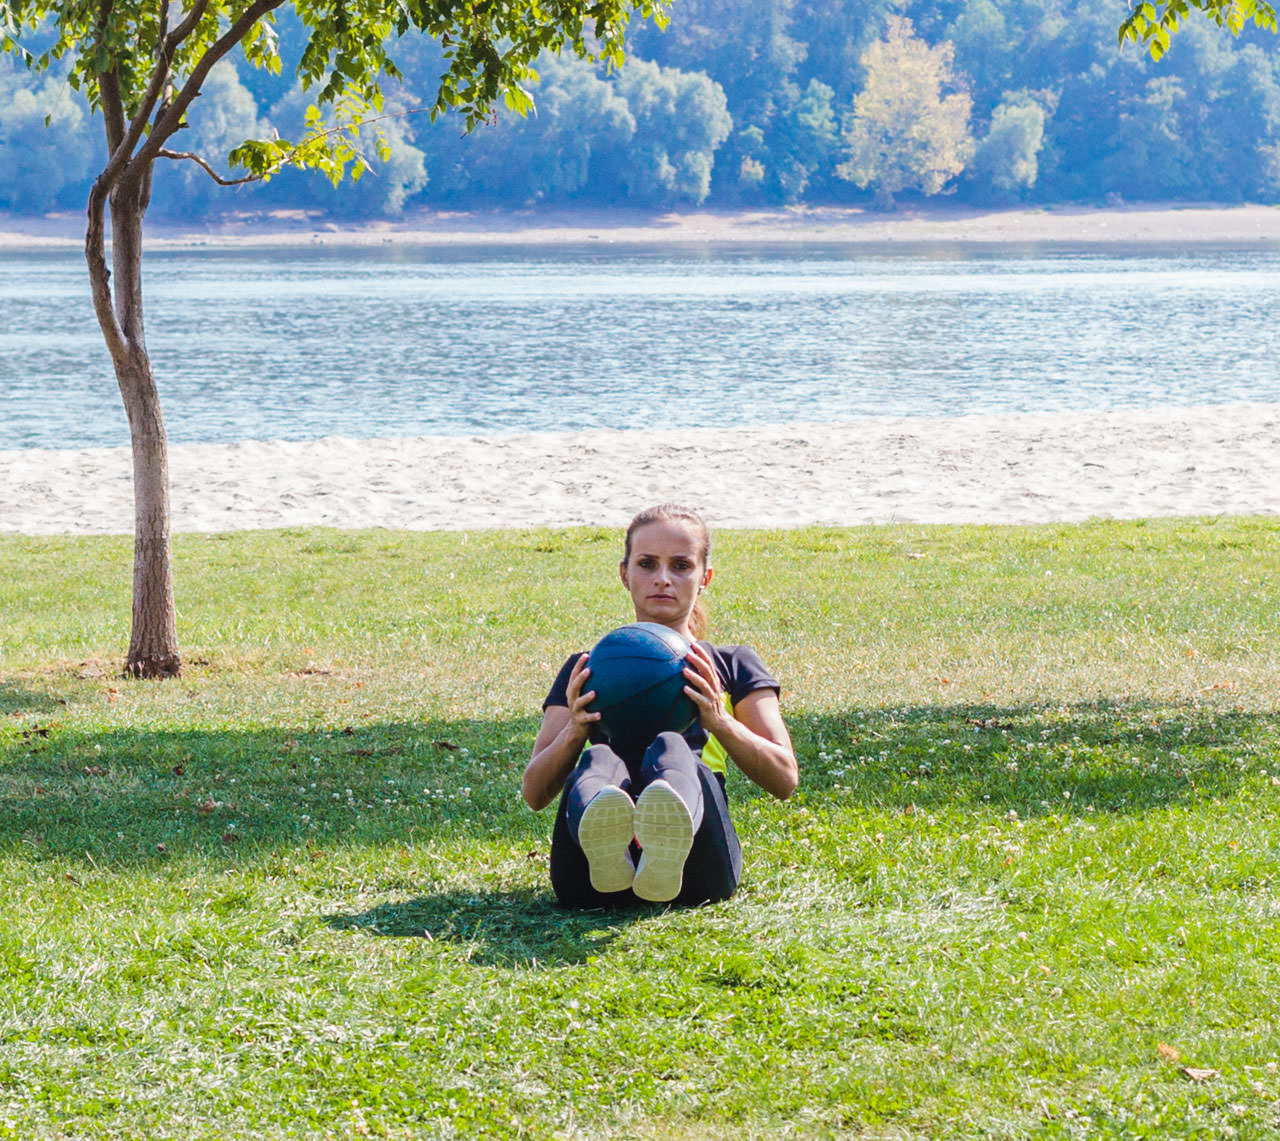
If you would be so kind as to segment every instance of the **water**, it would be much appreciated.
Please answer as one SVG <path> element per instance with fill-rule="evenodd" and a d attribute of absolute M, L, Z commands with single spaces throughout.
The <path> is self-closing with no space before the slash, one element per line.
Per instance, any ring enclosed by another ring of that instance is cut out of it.
<path fill-rule="evenodd" d="M 367 250 L 153 251 L 146 258 L 147 329 L 172 443 L 389 436 L 833 421 L 868 415 L 922 416 L 1280 400 L 1280 356 L 1271 315 L 1280 282 L 1280 250 L 1079 247 L 895 248 L 622 249 L 600 246 L 568 249 L 449 249 L 386 247 Z M 89 300 L 83 260 L 78 252 L 0 253 L 0 448 L 117 446 L 129 442 L 124 413 Z"/>

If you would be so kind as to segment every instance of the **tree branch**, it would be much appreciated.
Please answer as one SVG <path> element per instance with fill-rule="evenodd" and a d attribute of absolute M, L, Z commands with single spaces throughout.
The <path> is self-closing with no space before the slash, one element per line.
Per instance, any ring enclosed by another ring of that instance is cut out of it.
<path fill-rule="evenodd" d="M 239 44 L 258 20 L 283 4 L 286 0 L 256 0 L 216 42 L 204 51 L 181 90 L 173 100 L 165 106 L 152 127 L 150 134 L 138 153 L 138 158 L 144 162 L 153 160 L 178 128 L 187 109 L 199 93 L 211 69 Z M 198 0 L 198 7 L 207 6 L 208 0 Z M 182 26 L 192 23 L 188 17 Z"/>
<path fill-rule="evenodd" d="M 100 101 L 103 112 L 105 130 L 109 149 L 108 168 L 125 134 L 125 119 L 118 75 L 113 70 L 97 74 Z M 100 0 L 97 13 L 96 32 L 99 42 L 105 40 L 108 26 L 115 0 Z M 114 182 L 114 172 L 110 178 Z"/>
<path fill-rule="evenodd" d="M 184 160 L 193 162 L 204 170 L 217 185 L 226 187 L 241 185 L 262 180 L 266 175 L 251 174 L 237 179 L 228 179 L 218 174 L 204 158 L 197 154 L 190 152 L 176 152 L 166 149 L 162 149 L 157 152 L 157 157 L 175 160 Z"/>
<path fill-rule="evenodd" d="M 113 362 L 122 359 L 127 350 L 126 339 L 112 304 L 111 273 L 107 265 L 105 250 L 105 210 L 111 188 L 100 175 L 90 190 L 88 204 L 88 217 L 85 242 L 85 257 L 88 265 L 92 299 L 97 317 Z"/>
<path fill-rule="evenodd" d="M 167 31 L 169 8 L 169 0 L 162 0 L 156 51 L 157 56 L 145 94 L 123 138 L 113 147 L 108 169 L 121 168 L 130 161 L 133 150 L 145 133 L 151 115 L 159 102 L 171 73 L 171 62 L 175 51 L 192 31 L 207 10 L 209 0 L 196 0 L 191 11 L 172 34 Z M 179 31 L 183 33 L 181 37 L 176 36 Z"/>

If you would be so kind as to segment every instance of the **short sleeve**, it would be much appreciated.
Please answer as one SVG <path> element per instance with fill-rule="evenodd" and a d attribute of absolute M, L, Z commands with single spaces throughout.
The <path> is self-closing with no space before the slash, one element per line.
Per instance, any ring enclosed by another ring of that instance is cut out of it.
<path fill-rule="evenodd" d="M 567 660 L 559 671 L 547 696 L 544 700 L 542 707 L 544 711 L 551 706 L 568 707 L 567 689 L 574 665 L 581 655 L 573 654 Z"/>
<path fill-rule="evenodd" d="M 755 649 L 744 645 L 709 646 L 730 702 L 735 705 L 743 698 L 753 692 L 766 689 L 780 694 L 780 683 L 764 664 Z"/>

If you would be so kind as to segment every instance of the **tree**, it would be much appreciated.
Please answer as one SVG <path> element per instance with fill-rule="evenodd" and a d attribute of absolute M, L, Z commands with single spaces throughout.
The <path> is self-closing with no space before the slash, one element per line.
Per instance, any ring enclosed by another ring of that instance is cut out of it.
<path fill-rule="evenodd" d="M 1015 96 L 1000 103 L 993 112 L 989 130 L 977 148 L 972 167 L 973 173 L 998 195 L 1012 196 L 1035 185 L 1038 174 L 1038 156 L 1044 142 L 1045 110 L 1039 102 L 1027 96 Z"/>
<path fill-rule="evenodd" d="M 914 188 L 927 195 L 939 193 L 950 179 L 962 172 L 975 147 L 968 127 L 972 100 L 965 91 L 943 95 L 943 88 L 953 82 L 951 70 L 952 48 L 948 42 L 932 48 L 915 36 L 911 21 L 901 17 L 890 17 L 885 38 L 871 45 L 862 59 L 867 75 L 863 90 L 855 97 L 852 117 L 844 136 L 849 158 L 837 167 L 837 175 L 862 187 L 874 186 L 880 204 L 891 207 L 895 193 Z"/>
<path fill-rule="evenodd" d="M 601 155 L 627 146 L 635 131 L 635 120 L 615 85 L 599 75 L 596 68 L 582 61 L 551 59 L 538 62 L 537 113 L 524 118 L 510 116 L 461 137 L 449 115 L 441 119 L 420 137 L 432 174 L 430 198 L 456 203 L 458 197 L 516 204 L 576 199 L 590 184 Z"/>
<path fill-rule="evenodd" d="M 244 141 L 225 157 L 249 179 L 264 179 L 288 165 L 318 169 L 337 182 L 349 171 L 357 179 L 367 165 L 360 152 L 360 129 L 382 109 L 381 81 L 401 77 L 392 55 L 396 38 L 420 32 L 441 42 L 445 64 L 429 113 L 459 109 L 469 129 L 490 114 L 499 100 L 522 114 L 533 106 L 522 83 L 536 78 L 533 63 L 541 52 L 569 49 L 578 56 L 621 64 L 628 20 L 636 13 L 663 22 L 667 0 L 279 0 L 192 0 L 180 6 L 167 0 L 0 0 L 0 46 L 39 71 L 67 63 L 66 77 L 101 117 L 108 155 L 88 194 L 85 252 L 95 313 L 110 355 L 130 426 L 135 496 L 135 542 L 132 630 L 125 671 L 138 676 L 175 676 L 181 667 L 174 606 L 166 432 L 144 329 L 142 280 L 143 226 L 157 160 L 193 161 L 218 182 L 235 182 L 217 173 L 207 155 L 172 147 L 216 66 L 238 50 L 252 66 L 278 72 L 281 62 L 273 14 L 289 2 L 308 35 L 297 69 L 301 84 L 317 93 L 299 141 L 263 137 Z"/>
<path fill-rule="evenodd" d="M 1162 4 L 1141 0 L 1133 4 L 1130 13 L 1119 29 L 1120 44 L 1130 41 L 1146 45 L 1153 59 L 1160 59 L 1170 46 L 1171 37 L 1194 9 L 1220 28 L 1225 27 L 1234 35 L 1239 35 L 1248 23 L 1273 32 L 1277 31 L 1277 11 L 1267 0 L 1167 0 Z"/>
<path fill-rule="evenodd" d="M 97 157 L 88 117 L 83 105 L 60 77 L 46 74 L 36 86 L 24 87 L 19 82 L 26 74 L 11 72 L 9 60 L 0 57 L 0 171 L 5 172 L 0 184 L 0 207 L 17 212 L 42 213 L 66 202 L 82 200 Z"/>
<path fill-rule="evenodd" d="M 635 130 L 621 174 L 621 181 L 632 201 L 653 206 L 702 203 L 708 196 L 715 153 L 733 128 L 722 88 L 704 74 L 693 74 L 636 59 L 619 78 L 617 88 L 635 120 Z"/>

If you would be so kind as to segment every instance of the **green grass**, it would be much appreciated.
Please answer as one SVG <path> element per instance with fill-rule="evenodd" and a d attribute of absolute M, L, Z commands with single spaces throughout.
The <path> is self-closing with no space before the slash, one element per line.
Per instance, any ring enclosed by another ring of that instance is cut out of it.
<path fill-rule="evenodd" d="M 0 538 L 0 1137 L 1057 1138 L 1274 1138 L 1280 1131 L 1280 528 L 1266 518 L 1011 528 L 890 527 L 720 534 L 711 603 L 714 637 L 753 643 L 779 674 L 802 768 L 801 793 L 779 805 L 736 778 L 730 790 L 748 867 L 737 897 L 704 910 L 573 914 L 553 907 L 545 878 L 551 815 L 527 812 L 516 793 L 546 687 L 563 658 L 630 614 L 616 576 L 618 535 L 595 530 L 460 534 L 292 532 L 178 537 L 176 552 L 185 677 L 165 684 L 121 680 L 132 551 L 124 539 Z"/>

